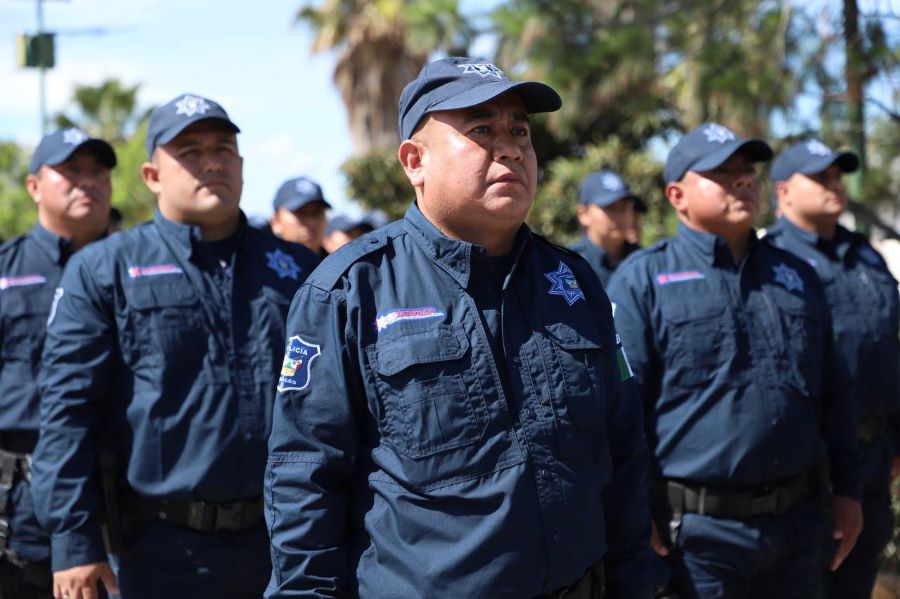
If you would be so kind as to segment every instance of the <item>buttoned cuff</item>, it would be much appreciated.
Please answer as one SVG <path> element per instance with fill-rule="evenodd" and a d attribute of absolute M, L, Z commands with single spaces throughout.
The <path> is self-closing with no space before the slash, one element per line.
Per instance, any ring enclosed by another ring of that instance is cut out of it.
<path fill-rule="evenodd" d="M 63 570 L 87 564 L 107 561 L 108 559 L 99 527 L 86 527 L 79 531 L 74 531 L 51 537 L 51 565 L 54 572 Z"/>

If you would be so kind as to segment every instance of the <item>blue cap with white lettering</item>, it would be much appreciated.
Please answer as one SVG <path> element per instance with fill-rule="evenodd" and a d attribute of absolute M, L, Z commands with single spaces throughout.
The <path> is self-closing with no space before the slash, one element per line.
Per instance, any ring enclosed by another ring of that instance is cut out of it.
<path fill-rule="evenodd" d="M 773 153 L 766 141 L 755 139 L 743 139 L 724 126 L 714 123 L 706 123 L 684 135 L 669 153 L 665 166 L 664 175 L 666 183 L 680 181 L 689 170 L 700 173 L 713 170 L 725 162 L 738 151 L 744 151 L 753 161 L 764 162 L 772 159 Z"/>
<path fill-rule="evenodd" d="M 192 94 L 182 94 L 174 99 L 154 109 L 150 117 L 147 134 L 146 145 L 148 156 L 152 156 L 156 147 L 164 145 L 170 142 L 185 129 L 197 122 L 209 119 L 217 120 L 223 123 L 235 133 L 239 133 L 240 129 L 232 122 L 223 108 L 213 100 Z"/>
<path fill-rule="evenodd" d="M 551 87 L 543 83 L 532 81 L 511 82 L 504 72 L 486 60 L 466 57 L 448 57 L 426 64 L 415 79 L 407 84 L 400 96 L 399 109 L 399 131 L 401 140 L 409 139 L 424 116 L 432 112 L 468 108 L 487 102 L 507 92 L 514 91 L 522 100 L 528 113 L 552 112 L 558 110 L 562 104 L 560 97 Z"/>
<path fill-rule="evenodd" d="M 109 143 L 99 138 L 92 137 L 87 133 L 77 128 L 67 128 L 46 135 L 42 138 L 31 157 L 30 166 L 30 173 L 36 174 L 42 165 L 56 166 L 66 161 L 78 150 L 82 148 L 88 149 L 93 152 L 104 166 L 111 169 L 116 166 L 117 162 L 115 151 Z"/>

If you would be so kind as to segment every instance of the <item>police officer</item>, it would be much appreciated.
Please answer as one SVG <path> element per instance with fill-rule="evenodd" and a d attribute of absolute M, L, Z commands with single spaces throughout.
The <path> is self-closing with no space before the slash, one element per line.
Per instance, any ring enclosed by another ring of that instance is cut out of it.
<path fill-rule="evenodd" d="M 325 200 L 320 186 L 307 177 L 302 176 L 286 180 L 279 188 L 273 201 L 273 213 L 270 220 L 271 229 L 274 234 L 287 241 L 302 244 L 317 255 L 324 255 L 322 244 L 326 227 L 326 210 L 331 208 L 330 204 Z"/>
<path fill-rule="evenodd" d="M 852 547 L 860 528 L 859 485 L 851 403 L 832 348 L 832 333 L 827 306 L 815 273 L 805 262 L 756 238 L 752 227 L 759 210 L 760 192 L 754 164 L 772 158 L 770 147 L 760 140 L 744 140 L 723 126 L 708 122 L 685 135 L 672 149 L 665 164 L 666 194 L 679 219 L 678 235 L 628 257 L 611 279 L 609 293 L 615 307 L 615 320 L 635 373 L 653 454 L 655 549 L 669 556 L 678 597 L 820 597 L 823 560 L 836 568 Z M 834 554 L 820 555 L 827 526 L 821 500 L 825 466 L 831 467 L 833 534 L 840 542 Z"/>
<path fill-rule="evenodd" d="M 892 535 L 893 519 L 890 504 L 890 483 L 892 464 L 900 465 L 900 427 L 898 422 L 900 366 L 900 345 L 898 341 L 898 303 L 897 282 L 890 274 L 883 259 L 861 234 L 852 233 L 838 224 L 838 218 L 846 208 L 847 198 L 841 176 L 858 168 L 859 158 L 851 152 L 835 152 L 818 140 L 812 139 L 788 146 L 774 161 L 771 176 L 781 215 L 766 237 L 774 244 L 797 255 L 814 267 L 823 285 L 833 321 L 837 352 L 851 376 L 853 400 L 859 420 L 857 434 L 863 457 L 860 466 L 864 528 L 854 548 L 841 567 L 829 576 L 828 594 L 836 599 L 871 597 L 881 551 Z"/>
<path fill-rule="evenodd" d="M 530 136 L 529 114 L 557 110 L 562 102 L 554 90 L 539 82 L 512 82 L 498 67 L 479 59 L 450 57 L 428 64 L 401 94 L 399 158 L 417 196 L 403 219 L 364 236 L 325 260 L 296 295 L 288 320 L 288 342 L 277 395 L 265 492 L 274 566 L 267 596 L 352 596 L 431 597 L 444 595 L 531 597 L 549 593 L 565 597 L 601 597 L 604 568 L 610 597 L 650 597 L 643 567 L 648 561 L 649 520 L 644 482 L 647 454 L 636 402 L 623 400 L 609 303 L 596 277 L 581 258 L 533 234 L 523 223 L 536 191 L 537 164 Z"/>
<path fill-rule="evenodd" d="M 38 223 L 30 231 L 0 248 L 0 428 L 0 599 L 49 597 L 52 593 L 49 540 L 38 524 L 34 512 L 29 480 L 31 455 L 38 438 L 39 404 L 36 381 L 47 320 L 54 294 L 65 265 L 72 253 L 105 234 L 110 206 L 111 189 L 110 170 L 117 164 L 113 148 L 104 140 L 93 138 L 77 128 L 68 128 L 44 136 L 33 153 L 26 188 L 37 205 Z"/>
<path fill-rule="evenodd" d="M 646 211 L 646 206 L 638 196 L 634 195 L 618 174 L 609 170 L 600 170 L 589 175 L 582 181 L 577 212 L 578 220 L 584 230 L 583 238 L 571 249 L 584 257 L 594 269 L 603 285 L 606 286 L 614 270 L 622 260 L 638 248 L 637 243 L 628 240 L 638 225 L 638 214 Z"/>
<path fill-rule="evenodd" d="M 159 200 L 153 221 L 94 244 L 71 259 L 58 289 L 49 322 L 39 385 L 42 397 L 40 438 L 32 464 L 37 513 L 50 534 L 55 597 L 93 597 L 99 579 L 110 592 L 119 588 L 125 598 L 194 597 L 241 598 L 260 597 L 270 570 L 262 511 L 262 481 L 275 385 L 290 298 L 317 262 L 308 250 L 249 227 L 239 205 L 242 187 L 242 161 L 235 136 L 240 131 L 217 102 L 187 93 L 157 108 L 151 115 L 147 137 L 149 160 L 140 167 L 143 179 Z M 117 582 L 106 560 L 101 523 L 118 560 Z"/>
<path fill-rule="evenodd" d="M 354 219 L 345 215 L 336 215 L 329 220 L 326 228 L 322 246 L 327 253 L 332 253 L 344 245 L 366 233 L 370 232 L 375 229 L 372 224 L 366 219 Z"/>

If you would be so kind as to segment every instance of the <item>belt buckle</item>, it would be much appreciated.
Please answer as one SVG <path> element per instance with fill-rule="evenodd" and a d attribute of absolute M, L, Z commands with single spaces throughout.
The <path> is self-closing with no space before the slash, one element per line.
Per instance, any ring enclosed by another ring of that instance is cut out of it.
<path fill-rule="evenodd" d="M 216 508 L 213 529 L 216 532 L 240 532 L 243 520 L 243 505 L 239 502 L 217 505 Z"/>
<path fill-rule="evenodd" d="M 778 496 L 778 492 L 777 490 L 767 495 L 755 497 L 751 500 L 751 515 L 771 513 L 777 514 L 779 505 Z"/>

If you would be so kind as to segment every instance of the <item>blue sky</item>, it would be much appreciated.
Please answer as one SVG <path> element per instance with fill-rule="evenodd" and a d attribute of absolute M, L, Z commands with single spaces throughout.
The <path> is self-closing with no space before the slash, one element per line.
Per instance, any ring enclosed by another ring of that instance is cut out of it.
<path fill-rule="evenodd" d="M 143 107 L 162 103 L 185 91 L 201 94 L 220 101 L 242 130 L 239 141 L 245 160 L 245 185 L 242 205 L 248 214 L 268 216 L 274 192 L 284 179 L 304 173 L 319 182 L 336 211 L 359 211 L 345 201 L 344 182 L 337 168 L 352 151 L 343 106 L 331 80 L 333 57 L 329 55 L 310 56 L 311 33 L 305 26 L 293 26 L 293 16 L 303 0 L 268 0 L 253 2 L 237 0 L 48 0 L 44 2 L 45 28 L 59 33 L 56 44 L 56 67 L 47 73 L 47 104 L 50 115 L 67 108 L 74 84 L 97 84 L 113 76 L 130 85 L 140 83 L 139 101 Z M 35 0 L 0 0 L 0 140 L 14 141 L 31 148 L 40 138 L 38 71 L 15 67 L 15 35 L 36 30 Z M 105 35 L 73 35 L 81 30 L 103 27 Z"/>

